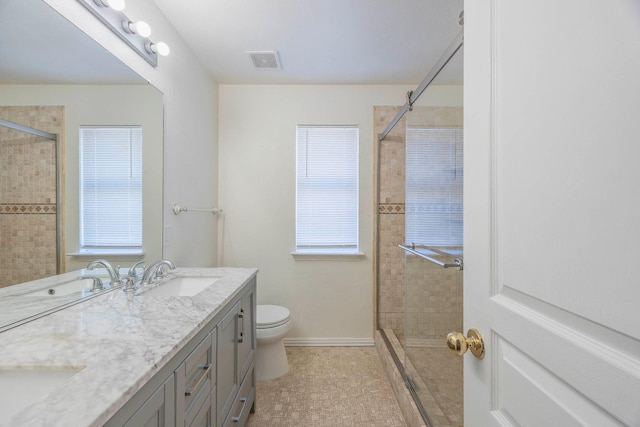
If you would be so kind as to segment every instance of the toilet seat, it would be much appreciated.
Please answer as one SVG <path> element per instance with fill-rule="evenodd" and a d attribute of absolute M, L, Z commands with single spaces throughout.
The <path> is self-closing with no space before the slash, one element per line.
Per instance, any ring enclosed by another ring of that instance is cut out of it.
<path fill-rule="evenodd" d="M 265 329 L 278 327 L 286 323 L 290 320 L 290 313 L 287 308 L 275 305 L 257 305 L 256 326 L 257 329 Z"/>

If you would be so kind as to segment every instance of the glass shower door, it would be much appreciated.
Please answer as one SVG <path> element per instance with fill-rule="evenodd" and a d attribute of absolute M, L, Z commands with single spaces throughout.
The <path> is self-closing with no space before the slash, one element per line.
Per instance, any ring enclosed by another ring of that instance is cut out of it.
<path fill-rule="evenodd" d="M 405 310 L 404 341 L 406 382 L 430 427 L 459 427 L 463 425 L 463 363 L 461 358 L 453 354 L 446 345 L 446 336 L 450 331 L 463 330 L 463 275 L 462 271 L 463 241 L 463 112 L 461 107 L 414 105 L 406 120 L 405 221 L 405 266 L 404 271 L 405 293 Z"/>
<path fill-rule="evenodd" d="M 406 307 L 404 348 L 406 383 L 423 409 L 423 416 L 432 427 L 458 427 L 463 425 L 463 385 L 462 358 L 456 356 L 447 348 L 445 338 L 448 332 L 462 329 L 462 271 L 457 270 L 455 259 L 462 259 L 462 248 L 450 247 L 425 247 L 421 245 L 414 245 L 412 251 L 405 251 L 405 285 Z M 450 266 L 446 268 L 429 260 L 423 256 Z"/>

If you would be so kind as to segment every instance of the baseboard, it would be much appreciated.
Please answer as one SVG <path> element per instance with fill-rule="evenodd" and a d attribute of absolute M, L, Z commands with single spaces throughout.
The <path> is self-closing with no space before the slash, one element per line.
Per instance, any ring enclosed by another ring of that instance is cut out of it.
<path fill-rule="evenodd" d="M 367 347 L 375 345 L 374 339 L 370 338 L 284 338 L 284 346 L 300 347 L 309 346 L 343 347 L 349 347 L 353 346 L 362 347 Z"/>

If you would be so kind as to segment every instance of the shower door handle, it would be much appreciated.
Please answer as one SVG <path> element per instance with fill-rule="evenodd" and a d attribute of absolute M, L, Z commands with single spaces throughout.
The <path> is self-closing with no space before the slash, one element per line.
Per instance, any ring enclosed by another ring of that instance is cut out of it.
<path fill-rule="evenodd" d="M 484 342 L 482 337 L 478 330 L 474 329 L 469 329 L 466 337 L 460 332 L 452 332 L 447 335 L 447 345 L 451 351 L 460 356 L 462 356 L 469 348 L 474 356 L 480 359 L 484 359 L 485 349 Z"/>

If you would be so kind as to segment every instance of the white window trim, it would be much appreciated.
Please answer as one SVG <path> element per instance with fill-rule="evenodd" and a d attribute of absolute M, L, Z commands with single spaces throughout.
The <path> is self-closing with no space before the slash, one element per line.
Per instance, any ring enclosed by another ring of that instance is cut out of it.
<path fill-rule="evenodd" d="M 347 252 L 338 252 L 335 250 L 331 250 L 331 252 L 303 251 L 298 250 L 290 253 L 296 261 L 358 261 L 365 258 L 366 254 L 362 252 L 350 250 Z"/>

